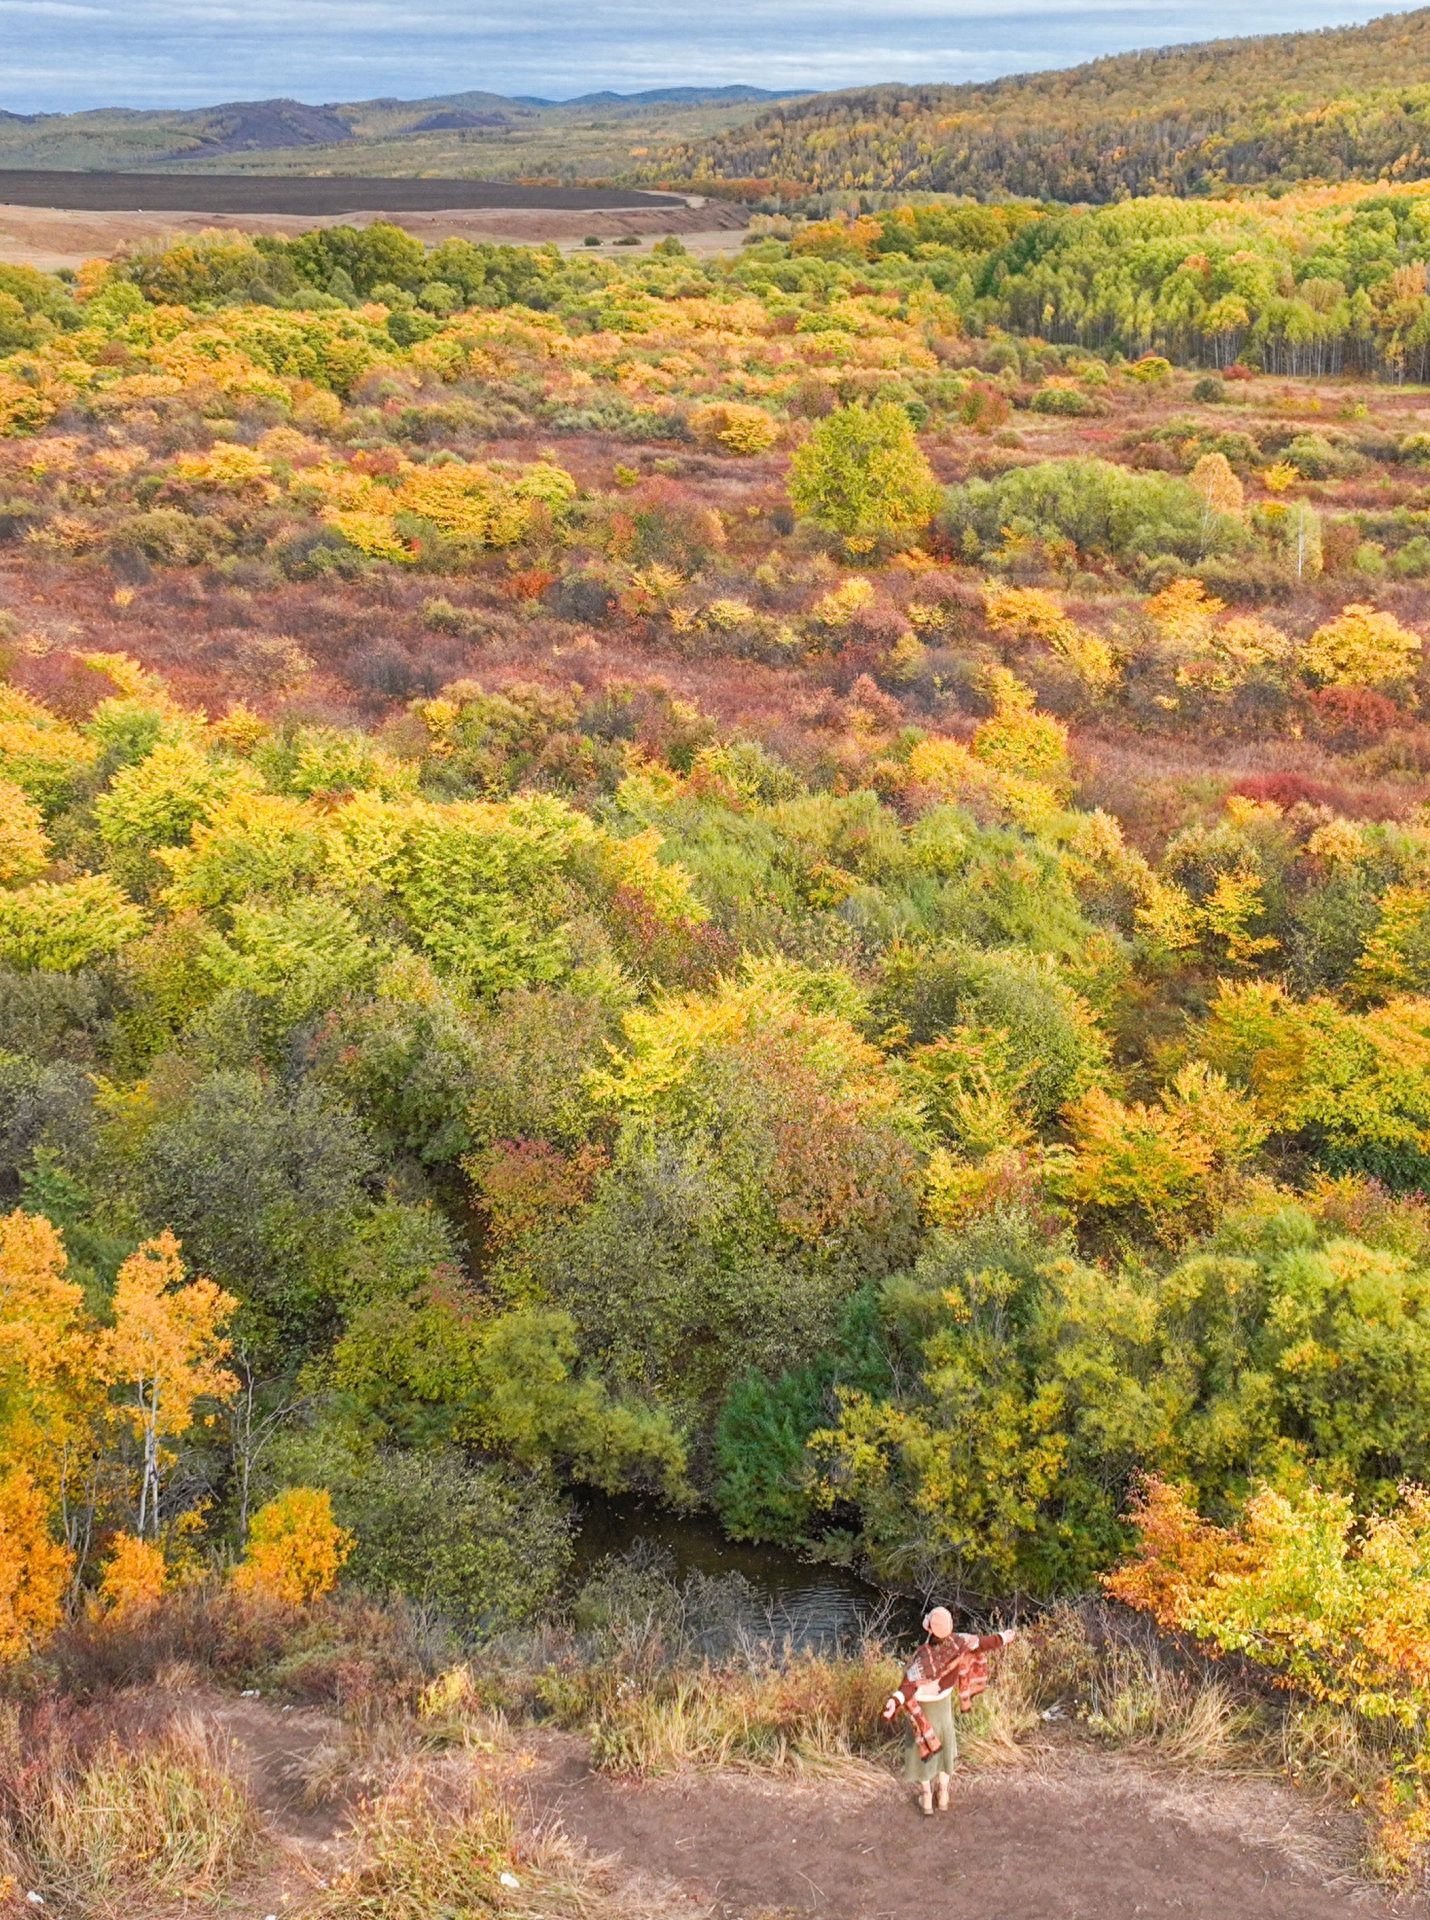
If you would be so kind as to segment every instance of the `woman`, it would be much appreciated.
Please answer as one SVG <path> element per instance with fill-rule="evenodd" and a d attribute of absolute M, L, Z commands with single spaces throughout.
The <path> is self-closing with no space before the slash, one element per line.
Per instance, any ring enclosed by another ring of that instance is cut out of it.
<path fill-rule="evenodd" d="M 957 1691 L 962 1709 L 967 1712 L 974 1698 L 986 1688 L 988 1675 L 986 1653 L 1009 1644 L 1015 1636 L 1011 1628 L 992 1635 L 954 1634 L 952 1614 L 942 1606 L 933 1608 L 922 1622 L 929 1638 L 908 1671 L 908 1680 L 918 1680 L 912 1696 L 939 1742 L 938 1751 L 925 1756 L 919 1750 L 917 1727 L 911 1715 L 906 1716 L 908 1741 L 904 1770 L 905 1781 L 918 1786 L 918 1803 L 922 1814 L 948 1810 L 951 1770 L 959 1755 L 952 1698 Z"/>

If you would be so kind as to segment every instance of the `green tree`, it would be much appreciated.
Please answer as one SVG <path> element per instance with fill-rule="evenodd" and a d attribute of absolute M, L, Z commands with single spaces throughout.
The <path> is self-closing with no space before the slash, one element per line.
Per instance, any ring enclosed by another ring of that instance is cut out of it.
<path fill-rule="evenodd" d="M 917 537 L 935 516 L 941 496 L 935 476 L 919 446 L 907 411 L 893 402 L 839 408 L 819 424 L 791 461 L 789 492 L 795 510 L 842 537 L 850 552 L 869 552 L 880 545 L 906 543 Z"/>

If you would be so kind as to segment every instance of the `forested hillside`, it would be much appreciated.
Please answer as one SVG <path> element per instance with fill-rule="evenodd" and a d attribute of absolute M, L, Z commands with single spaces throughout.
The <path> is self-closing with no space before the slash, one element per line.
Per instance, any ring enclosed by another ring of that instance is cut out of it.
<path fill-rule="evenodd" d="M 935 191 L 989 197 L 1013 194 L 1069 202 L 1103 202 L 1148 193 L 1206 194 L 1231 186 L 1422 178 L 1430 168 L 1430 11 L 1420 10 L 1349 28 L 1221 41 L 1114 56 L 1072 69 L 1015 77 L 984 85 L 869 88 L 776 106 L 706 141 L 660 154 L 660 176 L 721 184 L 753 201 L 833 193 Z"/>

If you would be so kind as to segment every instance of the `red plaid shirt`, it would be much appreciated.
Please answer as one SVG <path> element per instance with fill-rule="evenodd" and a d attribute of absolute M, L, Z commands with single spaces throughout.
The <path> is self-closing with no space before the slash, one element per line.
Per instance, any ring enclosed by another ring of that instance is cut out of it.
<path fill-rule="evenodd" d="M 975 1700 L 989 1685 L 988 1653 L 1003 1647 L 1002 1635 L 980 1635 L 957 1633 L 942 1641 L 929 1641 L 919 1651 L 909 1669 L 909 1678 L 917 1676 L 920 1686 L 933 1684 L 940 1694 L 957 1691 L 961 1711 L 968 1712 Z"/>

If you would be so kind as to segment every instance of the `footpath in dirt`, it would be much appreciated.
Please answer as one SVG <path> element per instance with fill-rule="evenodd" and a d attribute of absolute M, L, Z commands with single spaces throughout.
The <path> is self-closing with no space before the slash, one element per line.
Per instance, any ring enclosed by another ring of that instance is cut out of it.
<path fill-rule="evenodd" d="M 899 1782 L 875 1769 L 808 1782 L 736 1771 L 684 1772 L 664 1780 L 631 1781 L 592 1770 L 586 1743 L 573 1735 L 537 1732 L 520 1736 L 502 1764 L 532 1826 L 556 1825 L 601 1861 L 635 1920 L 1020 1920 L 1158 1920 L 1162 1916 L 1197 1916 L 1197 1920 L 1430 1920 L 1430 1901 L 1384 1897 L 1350 1871 L 1355 1825 L 1273 1781 L 1175 1773 L 1069 1746 L 1048 1752 L 1033 1766 L 962 1773 L 949 1813 L 922 1818 Z M 332 1876 L 345 1861 L 351 1805 L 339 1800 L 316 1804 L 296 1788 L 340 1725 L 323 1713 L 245 1700 L 211 1704 L 206 1717 L 230 1738 L 301 1882 L 275 1881 L 267 1913 L 301 1901 L 301 1885 Z"/>
<path fill-rule="evenodd" d="M 678 1890 L 712 1920 L 756 1920 L 815 1915 L 835 1920 L 1121 1920 L 1192 1915 L 1214 1920 L 1422 1920 L 1423 1903 L 1391 1904 L 1336 1869 L 1340 1836 L 1289 1794 L 1266 1783 L 1189 1784 L 1124 1763 L 1101 1764 L 1076 1754 L 1037 1770 L 970 1774 L 959 1782 L 954 1806 L 945 1815 L 922 1818 L 892 1779 L 849 1785 L 794 1784 L 725 1772 L 639 1785 L 592 1774 L 578 1750 L 549 1763 L 542 1799 L 570 1834 L 654 1893 Z"/>

